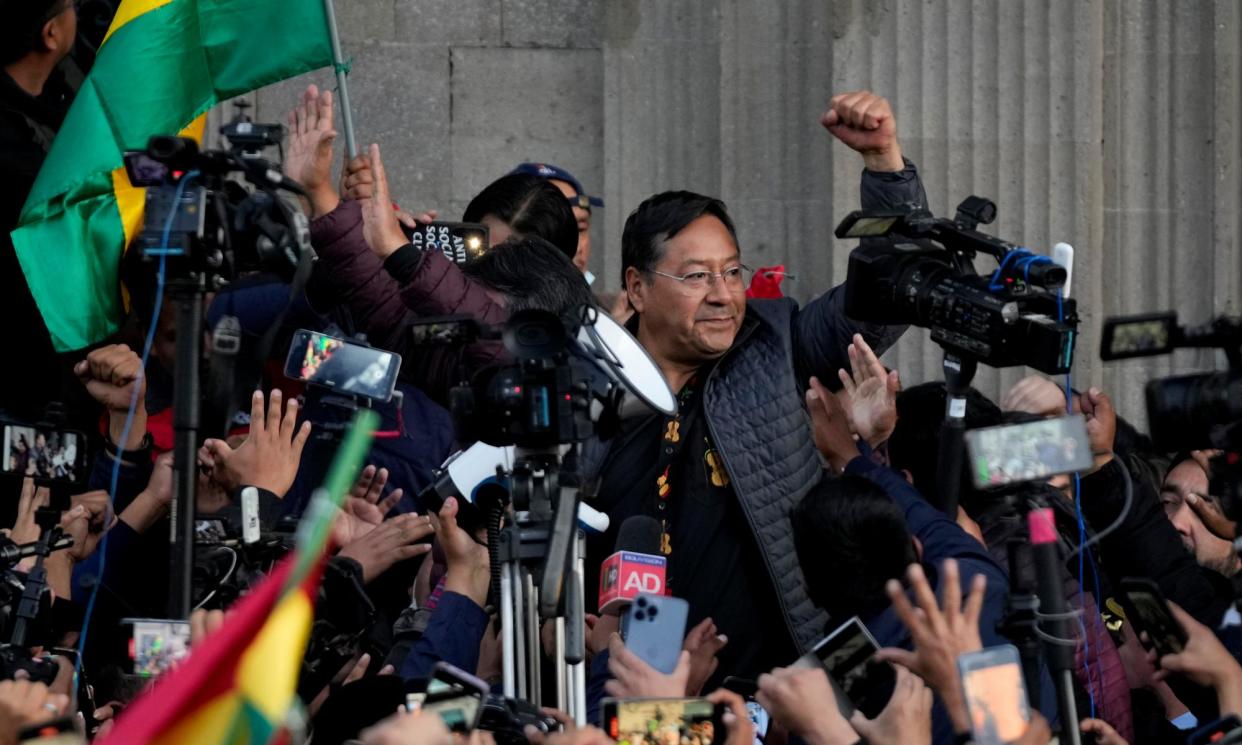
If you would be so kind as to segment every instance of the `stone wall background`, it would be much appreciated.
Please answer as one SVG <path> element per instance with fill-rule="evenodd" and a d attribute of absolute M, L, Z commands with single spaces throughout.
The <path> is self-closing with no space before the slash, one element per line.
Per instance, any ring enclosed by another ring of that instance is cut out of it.
<path fill-rule="evenodd" d="M 1209 351 L 1104 365 L 1098 361 L 1098 329 L 1105 316 L 1176 307 L 1185 322 L 1200 322 L 1219 312 L 1238 312 L 1242 289 L 1242 177 L 1238 172 L 1242 148 L 1242 10 L 1237 0 L 378 0 L 337 0 L 345 52 L 353 61 L 351 88 L 359 140 L 381 142 L 396 197 L 407 207 L 437 207 L 446 218 L 459 216 L 472 194 L 522 160 L 549 161 L 568 168 L 608 204 L 594 219 L 592 269 L 608 289 L 618 286 L 621 226 L 641 199 L 665 188 L 688 188 L 722 196 L 736 219 L 746 259 L 752 266 L 785 263 L 798 278 L 785 286 L 804 301 L 844 279 L 849 245 L 830 236 L 836 221 L 857 205 L 860 161 L 819 127 L 818 118 L 832 93 L 868 87 L 891 98 L 905 151 L 921 168 L 934 212 L 949 215 L 959 200 L 974 192 L 995 199 L 1001 215 L 988 231 L 1045 253 L 1059 240 L 1076 246 L 1074 288 L 1084 318 L 1075 385 L 1101 384 L 1116 395 L 1125 415 L 1142 422 L 1142 382 L 1154 375 L 1205 369 L 1217 361 Z M 912 383 L 940 377 L 940 351 L 916 328 L 886 358 Z M 255 97 L 260 121 L 281 117 L 307 81 L 332 84 L 323 71 L 261 90 Z M 992 396 L 1023 375 L 1021 370 L 981 370 L 976 384 Z"/>

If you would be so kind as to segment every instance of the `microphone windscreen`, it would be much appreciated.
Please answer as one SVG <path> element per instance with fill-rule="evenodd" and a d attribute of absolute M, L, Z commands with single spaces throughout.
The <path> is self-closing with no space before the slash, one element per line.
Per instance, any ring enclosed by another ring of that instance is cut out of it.
<path fill-rule="evenodd" d="M 625 551 L 660 556 L 662 529 L 658 520 L 649 516 L 641 515 L 636 515 L 628 518 L 619 526 L 614 552 Z"/>

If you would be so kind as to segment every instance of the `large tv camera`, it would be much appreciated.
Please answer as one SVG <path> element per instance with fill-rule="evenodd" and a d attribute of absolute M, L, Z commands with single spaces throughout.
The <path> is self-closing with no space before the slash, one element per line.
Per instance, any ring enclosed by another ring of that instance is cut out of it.
<path fill-rule="evenodd" d="M 231 144 L 228 150 L 200 151 L 195 140 L 186 137 L 152 136 L 145 151 L 126 152 L 125 167 L 132 185 L 147 187 L 144 226 L 136 241 L 144 259 L 166 258 L 170 276 L 178 277 L 201 271 L 212 285 L 220 286 L 246 271 L 268 271 L 290 281 L 303 258 L 312 258 L 307 217 L 279 195 L 280 190 L 304 195 L 302 188 L 282 174 L 279 165 L 261 157 L 264 148 L 281 145 L 282 125 L 251 123 L 241 104 L 234 120 L 221 127 L 220 134 Z M 239 175 L 252 186 L 251 190 L 229 177 Z"/>
<path fill-rule="evenodd" d="M 1217 449 L 1223 452 L 1211 461 L 1210 493 L 1220 498 L 1225 512 L 1233 520 L 1242 520 L 1242 419 L 1242 318 L 1222 316 L 1200 326 L 1181 326 L 1175 311 L 1105 319 L 1102 333 L 1101 359 L 1106 361 L 1167 354 L 1181 348 L 1214 348 L 1223 350 L 1230 367 L 1229 371 L 1173 376 L 1149 381 L 1145 390 L 1150 434 L 1157 449 L 1170 452 L 1197 449 Z"/>
<path fill-rule="evenodd" d="M 846 315 L 858 321 L 914 325 L 931 329 L 931 338 L 946 350 L 994 367 L 1026 365 L 1050 374 L 1066 373 L 1071 366 L 1078 321 L 1075 302 L 1061 297 L 1058 291 L 1066 282 L 1066 270 L 1047 257 L 1033 254 L 1011 243 L 974 230 L 980 223 L 989 224 L 996 218 L 996 205 L 983 197 L 970 196 L 959 205 L 954 219 L 936 218 L 929 211 L 913 205 L 893 210 L 856 211 L 847 216 L 834 231 L 838 238 L 887 239 L 867 241 L 851 253 L 845 289 Z M 996 258 L 999 267 L 989 276 L 978 275 L 973 260 L 980 251 Z"/>

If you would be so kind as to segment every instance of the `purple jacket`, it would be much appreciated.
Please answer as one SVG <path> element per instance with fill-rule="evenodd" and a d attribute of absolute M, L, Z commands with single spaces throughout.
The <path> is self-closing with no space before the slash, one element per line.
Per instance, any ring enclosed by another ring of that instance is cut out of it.
<path fill-rule="evenodd" d="M 384 262 L 371 252 L 364 238 L 361 204 L 343 200 L 335 210 L 310 222 L 311 242 L 319 258 L 307 293 L 313 307 L 322 312 L 335 308 L 346 310 L 358 332 L 364 332 L 372 345 L 402 354 L 405 376 L 440 403 L 447 403 L 449 390 L 464 374 L 503 359 L 503 348 L 499 342 L 479 342 L 462 351 L 447 348 L 413 349 L 407 327 L 419 317 L 465 314 L 484 324 L 502 323 L 508 315 L 505 307 L 493 299 L 482 284 L 462 274 L 459 268 L 437 251 L 420 252 L 412 258 L 408 245 Z"/>

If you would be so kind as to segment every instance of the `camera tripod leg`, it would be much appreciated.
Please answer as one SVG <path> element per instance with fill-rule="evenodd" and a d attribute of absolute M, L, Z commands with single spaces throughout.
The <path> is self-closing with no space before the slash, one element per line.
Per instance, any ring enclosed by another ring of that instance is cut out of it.
<path fill-rule="evenodd" d="M 532 573 L 527 570 L 522 572 L 523 586 L 525 590 L 524 605 L 525 616 L 524 627 L 526 638 L 526 648 L 524 654 L 528 675 L 528 684 L 527 699 L 537 706 L 542 706 L 542 696 L 540 618 L 538 611 L 538 594 Z"/>
<path fill-rule="evenodd" d="M 513 698 L 518 696 L 517 687 L 518 675 L 517 644 L 519 637 L 517 633 L 515 606 L 514 566 L 510 563 L 506 563 L 501 567 L 500 584 L 500 606 L 502 633 L 502 674 L 504 695 Z"/>

